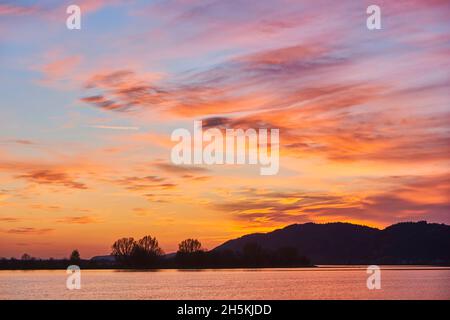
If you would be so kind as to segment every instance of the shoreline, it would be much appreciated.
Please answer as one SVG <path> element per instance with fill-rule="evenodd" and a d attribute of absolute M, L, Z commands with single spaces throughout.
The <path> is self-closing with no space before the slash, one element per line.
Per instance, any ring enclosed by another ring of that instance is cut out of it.
<path fill-rule="evenodd" d="M 319 269 L 324 270 L 329 269 L 333 269 L 333 271 L 340 271 L 338 269 L 346 270 L 351 269 L 364 269 L 371 264 L 364 264 L 352 265 L 348 265 L 321 265 L 299 266 L 281 266 L 247 267 L 243 266 L 229 267 L 169 267 L 149 268 L 115 267 L 85 267 L 81 270 L 106 270 L 115 271 L 113 270 L 128 272 L 144 272 L 142 271 L 154 272 L 170 270 L 177 271 L 199 271 L 218 270 L 216 271 L 225 270 L 253 270 L 294 269 Z M 414 268 L 413 270 L 446 270 L 450 269 L 450 265 L 422 264 L 380 264 L 379 267 L 391 270 L 403 270 L 406 268 L 410 270 Z M 65 270 L 68 268 L 60 267 L 56 267 L 54 268 L 0 268 L 0 271 L 42 271 Z"/>

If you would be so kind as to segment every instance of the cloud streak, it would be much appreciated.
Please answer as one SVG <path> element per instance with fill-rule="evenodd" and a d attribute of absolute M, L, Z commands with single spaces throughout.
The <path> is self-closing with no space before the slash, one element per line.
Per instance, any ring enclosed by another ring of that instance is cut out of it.
<path fill-rule="evenodd" d="M 44 169 L 45 170 L 37 170 L 27 173 L 15 176 L 16 178 L 25 179 L 31 182 L 39 184 L 58 185 L 74 189 L 87 189 L 87 186 L 83 183 L 73 180 L 70 176 L 63 172 L 61 172 Z"/>
<path fill-rule="evenodd" d="M 296 223 L 310 221 L 344 221 L 374 222 L 380 224 L 387 224 L 398 221 L 414 221 L 420 219 L 450 223 L 450 218 L 447 213 L 450 208 L 450 200 L 448 196 L 450 192 L 449 175 L 409 177 L 402 183 L 400 178 L 395 187 L 388 191 L 369 195 L 357 194 L 343 194 L 304 192 L 276 192 L 264 190 L 252 189 L 243 190 L 233 193 L 231 198 L 238 199 L 214 204 L 214 208 L 231 213 L 237 220 L 255 223 Z M 430 191 L 432 185 L 434 190 Z"/>
<path fill-rule="evenodd" d="M 101 222 L 95 217 L 91 216 L 72 216 L 70 217 L 65 217 L 56 221 L 59 223 L 72 224 L 89 224 Z"/>
<path fill-rule="evenodd" d="M 10 234 L 25 235 L 45 235 L 55 230 L 51 228 L 44 228 L 24 227 L 19 227 L 21 228 L 16 228 L 7 230 L 6 232 Z"/>

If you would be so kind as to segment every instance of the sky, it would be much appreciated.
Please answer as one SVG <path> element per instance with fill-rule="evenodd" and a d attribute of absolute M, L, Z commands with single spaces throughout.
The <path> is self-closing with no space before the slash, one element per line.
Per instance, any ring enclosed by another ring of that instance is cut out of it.
<path fill-rule="evenodd" d="M 229 239 L 253 232 L 266 232 L 294 223 L 350 222 L 380 228 L 402 221 L 450 222 L 450 2 L 446 0 L 349 1 L 237 0 L 99 1 L 69 1 L 0 1 L 0 257 L 19 257 L 25 252 L 37 257 L 67 257 L 76 247 L 84 258 L 109 253 L 112 242 L 121 237 L 155 236 L 166 253 L 176 251 L 179 241 L 197 237 L 208 250 Z M 202 120 L 207 127 L 230 128 L 277 128 L 280 133 L 280 168 L 277 175 L 261 176 L 256 165 L 176 165 L 171 162 L 171 133 L 178 128 L 192 129 L 195 120 Z M 366 7 L 375 3 L 381 8 L 381 30 L 368 30 Z M 81 8 L 81 30 L 68 30 L 66 7 L 74 3 Z"/>

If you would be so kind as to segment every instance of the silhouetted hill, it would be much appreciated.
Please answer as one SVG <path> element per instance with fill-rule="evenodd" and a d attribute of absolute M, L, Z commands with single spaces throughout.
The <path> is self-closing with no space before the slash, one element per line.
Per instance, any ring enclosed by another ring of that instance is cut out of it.
<path fill-rule="evenodd" d="M 95 256 L 90 259 L 91 261 L 96 262 L 107 262 L 112 263 L 116 262 L 116 257 L 111 255 L 103 255 L 99 256 Z"/>
<path fill-rule="evenodd" d="M 256 244 L 266 250 L 275 250 L 285 247 L 296 248 L 299 254 L 308 257 L 313 264 L 450 264 L 450 226 L 442 224 L 437 224 L 421 221 L 394 224 L 382 230 L 374 228 L 346 223 L 337 223 L 317 224 L 313 223 L 295 224 L 264 234 L 252 234 L 228 241 L 217 247 L 213 251 L 218 252 L 230 250 L 240 254 L 248 243 Z"/>

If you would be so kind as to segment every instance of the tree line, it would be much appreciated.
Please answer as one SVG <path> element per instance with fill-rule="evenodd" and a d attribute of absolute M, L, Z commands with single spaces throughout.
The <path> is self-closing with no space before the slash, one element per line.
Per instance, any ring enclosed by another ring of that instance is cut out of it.
<path fill-rule="evenodd" d="M 285 247 L 274 250 L 266 250 L 256 243 L 250 242 L 244 245 L 242 252 L 235 252 L 231 250 L 217 251 L 213 250 L 209 251 L 204 248 L 199 240 L 188 238 L 179 243 L 177 251 L 175 255 L 165 255 L 156 238 L 150 236 L 146 236 L 138 240 L 131 238 L 121 238 L 114 242 L 111 253 L 116 259 L 116 263 L 123 267 L 146 268 L 156 268 L 160 267 L 173 268 L 199 268 L 240 267 L 266 267 L 311 266 L 310 260 L 303 256 L 299 255 L 297 249 L 292 247 Z"/>
<path fill-rule="evenodd" d="M 76 249 L 73 250 L 68 258 L 58 259 L 53 258 L 45 259 L 38 258 L 34 257 L 27 253 L 23 254 L 20 259 L 17 259 L 12 257 L 9 259 L 4 258 L 0 258 L 0 269 L 6 270 L 17 269 L 27 269 L 31 270 L 36 269 L 64 269 L 71 265 L 78 265 L 83 268 L 87 269 L 107 267 L 106 265 L 99 265 L 89 260 L 85 260 L 81 259 L 79 251 Z"/>
<path fill-rule="evenodd" d="M 274 250 L 265 249 L 255 242 L 250 242 L 244 245 L 241 251 L 224 250 L 220 251 L 214 250 L 209 251 L 203 247 L 199 240 L 190 238 L 179 242 L 177 253 L 165 255 L 156 238 L 148 235 L 136 240 L 131 237 L 125 237 L 117 240 L 112 244 L 110 255 L 114 257 L 113 261 L 96 261 L 81 258 L 80 253 L 77 249 L 73 250 L 68 258 L 60 259 L 41 259 L 35 258 L 26 253 L 22 255 L 21 259 L 0 259 L 0 269 L 63 269 L 72 264 L 77 265 L 83 269 L 120 268 L 136 269 L 167 268 L 213 268 L 278 267 L 290 267 L 311 266 L 310 259 L 298 254 L 297 249 L 290 247 L 285 247 Z"/>

